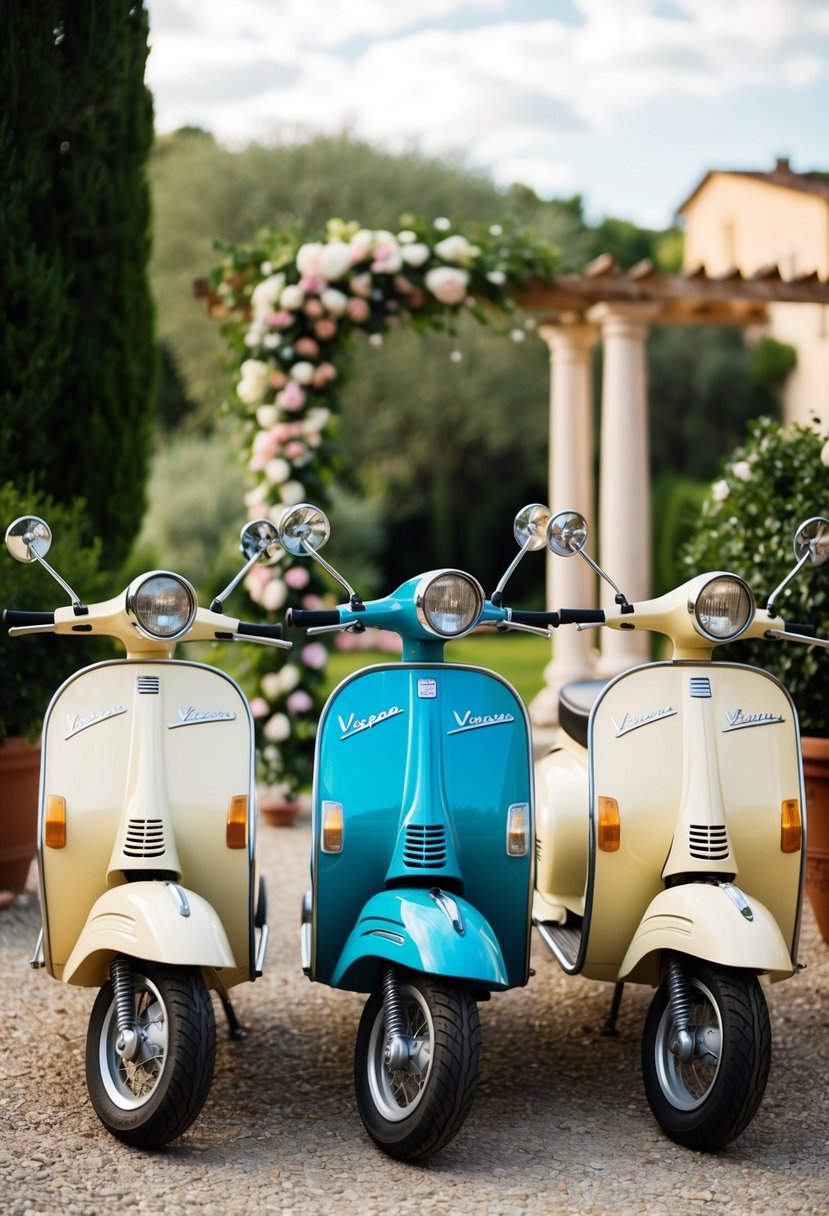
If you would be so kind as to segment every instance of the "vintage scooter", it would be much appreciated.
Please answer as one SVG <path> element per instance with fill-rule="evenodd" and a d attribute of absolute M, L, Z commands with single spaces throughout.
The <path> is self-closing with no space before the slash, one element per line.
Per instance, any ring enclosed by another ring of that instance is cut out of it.
<path fill-rule="evenodd" d="M 309 628 L 308 633 L 376 628 L 397 632 L 402 642 L 402 661 L 370 666 L 346 678 L 330 696 L 318 725 L 312 812 L 311 888 L 302 904 L 302 967 L 312 980 L 342 989 L 370 993 L 359 1024 L 355 1053 L 355 1096 L 367 1133 L 382 1150 L 397 1159 L 424 1160 L 448 1143 L 461 1127 L 475 1093 L 480 1067 L 480 1026 L 476 1002 L 495 992 L 524 985 L 528 980 L 532 883 L 533 795 L 530 731 L 525 707 L 511 686 L 490 671 L 443 661 L 445 644 L 470 632 L 483 621 L 517 628 L 529 616 L 489 603 L 476 579 L 458 570 L 440 569 L 412 578 L 387 597 L 366 603 L 318 553 L 331 531 L 324 513 L 310 504 L 301 504 L 285 512 L 278 526 L 281 543 L 293 555 L 314 557 L 343 588 L 349 601 L 331 610 L 289 610 L 285 623 Z M 516 518 L 515 531 L 523 552 L 545 546 L 545 522 L 531 505 Z"/>
<path fill-rule="evenodd" d="M 198 607 L 194 588 L 178 574 L 156 570 L 136 578 L 124 592 L 107 602 L 85 605 L 45 560 L 52 534 L 46 522 L 34 516 L 15 519 L 6 532 L 6 546 L 17 561 L 41 564 L 69 594 L 72 605 L 47 612 L 4 611 L 4 622 L 12 636 L 47 632 L 79 637 L 106 635 L 125 645 L 127 658 L 98 663 L 75 673 L 58 689 L 46 712 L 42 734 L 38 858 L 42 927 L 32 964 L 65 983 L 100 988 L 91 1013 L 86 1042 L 86 1079 L 91 1102 L 102 1123 L 117 1139 L 142 1148 L 160 1147 L 183 1133 L 198 1115 L 210 1089 L 215 1059 L 215 1021 L 209 989 L 219 993 L 233 1037 L 243 1036 L 226 992 L 233 986 L 261 975 L 267 940 L 265 885 L 257 870 L 253 726 L 249 706 L 236 682 L 210 665 L 172 659 L 177 642 L 240 640 L 287 647 L 279 626 L 247 624 L 223 614 L 222 601 L 256 562 L 275 560 L 279 540 L 270 521 L 255 521 L 241 532 L 245 566 L 209 610 Z"/>
<path fill-rule="evenodd" d="M 559 556 L 581 555 L 615 589 L 615 605 L 593 619 L 609 628 L 663 633 L 672 645 L 671 658 L 634 667 L 612 679 L 569 685 L 560 692 L 560 738 L 537 766 L 537 872 L 532 921 L 565 972 L 616 984 L 607 1033 L 613 1033 L 623 986 L 627 981 L 657 987 L 643 1027 L 642 1066 L 646 1096 L 656 1120 L 671 1139 L 692 1149 L 716 1150 L 741 1134 L 757 1111 L 768 1077 L 771 1052 L 770 1020 L 758 975 L 779 981 L 795 973 L 804 875 L 806 817 L 797 712 L 788 692 L 765 670 L 713 659 L 715 647 L 742 637 L 828 646 L 808 626 L 783 624 L 774 603 L 792 576 L 804 566 L 817 566 L 829 559 L 829 519 L 806 520 L 795 535 L 796 566 L 760 609 L 746 581 L 727 572 L 704 572 L 660 598 L 632 604 L 584 552 L 588 531 L 583 515 L 562 511 L 548 522 L 548 547 Z"/>

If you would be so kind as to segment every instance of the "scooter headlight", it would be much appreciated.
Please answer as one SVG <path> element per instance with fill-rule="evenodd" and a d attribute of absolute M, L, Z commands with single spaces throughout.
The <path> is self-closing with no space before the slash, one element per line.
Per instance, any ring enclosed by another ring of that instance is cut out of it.
<path fill-rule="evenodd" d="M 458 637 L 470 631 L 477 624 L 483 610 L 484 592 L 476 580 L 463 572 L 452 570 L 444 570 L 426 576 L 418 587 L 415 599 L 417 614 L 421 624 L 429 631 L 442 637 Z"/>
<path fill-rule="evenodd" d="M 142 633 L 149 638 L 167 641 L 175 640 L 185 634 L 191 625 L 196 612 L 197 602 L 195 591 L 189 583 L 178 575 L 161 571 L 156 571 L 135 582 L 128 591 L 127 607 L 134 617 Z"/>
<path fill-rule="evenodd" d="M 753 595 L 749 587 L 742 579 L 730 574 L 716 575 L 703 585 L 696 598 L 688 607 L 693 613 L 696 627 L 703 636 L 715 642 L 723 642 L 735 639 L 743 633 L 754 617 L 755 607 Z"/>

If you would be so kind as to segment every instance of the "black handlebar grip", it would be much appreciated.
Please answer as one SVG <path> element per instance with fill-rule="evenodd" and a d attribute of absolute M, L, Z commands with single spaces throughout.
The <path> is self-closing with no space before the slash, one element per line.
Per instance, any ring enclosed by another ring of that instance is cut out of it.
<path fill-rule="evenodd" d="M 54 625 L 55 621 L 54 611 L 32 611 L 5 609 L 3 613 L 3 623 L 7 628 L 40 625 Z"/>
<path fill-rule="evenodd" d="M 558 612 L 561 625 L 568 624 L 603 624 L 606 620 L 604 610 L 598 609 L 585 610 L 573 609 L 562 609 Z"/>
<path fill-rule="evenodd" d="M 288 609 L 286 613 L 286 625 L 299 627 L 337 625 L 341 623 L 339 610 L 322 610 Z"/>
<path fill-rule="evenodd" d="M 547 612 L 512 610 L 510 614 L 510 621 L 519 624 L 544 628 L 550 627 L 555 628 L 559 626 L 559 612 Z"/>
<path fill-rule="evenodd" d="M 239 621 L 237 632 L 238 636 L 258 637 L 274 639 L 282 639 L 283 634 L 282 625 L 278 624 L 271 625 L 267 624 L 247 623 Z"/>
<path fill-rule="evenodd" d="M 784 628 L 786 632 L 795 634 L 806 637 L 817 637 L 817 630 L 816 626 L 809 624 L 784 621 Z"/>

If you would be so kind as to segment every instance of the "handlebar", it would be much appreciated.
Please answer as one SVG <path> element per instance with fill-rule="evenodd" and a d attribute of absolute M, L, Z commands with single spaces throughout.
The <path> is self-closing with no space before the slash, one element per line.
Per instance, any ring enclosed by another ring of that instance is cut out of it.
<path fill-rule="evenodd" d="M 278 640 L 282 638 L 283 634 L 283 629 L 281 624 L 271 624 L 249 623 L 240 621 L 237 630 L 238 637 L 256 638 Z"/>
<path fill-rule="evenodd" d="M 312 626 L 330 626 L 339 625 L 341 621 L 339 610 L 314 610 L 289 608 L 286 612 L 285 621 L 287 626 L 305 627 Z"/>
<path fill-rule="evenodd" d="M 602 610 L 562 609 L 558 611 L 546 612 L 511 610 L 509 617 L 510 623 L 543 628 L 557 628 L 561 625 L 574 624 L 603 624 L 606 616 Z"/>
<path fill-rule="evenodd" d="M 3 612 L 3 624 L 8 628 L 34 626 L 55 626 L 55 611 L 33 611 L 6 609 Z"/>

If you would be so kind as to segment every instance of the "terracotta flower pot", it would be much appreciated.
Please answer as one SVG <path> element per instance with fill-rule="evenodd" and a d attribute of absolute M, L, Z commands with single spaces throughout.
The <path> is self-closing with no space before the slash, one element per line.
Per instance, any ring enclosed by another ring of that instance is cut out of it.
<path fill-rule="evenodd" d="M 17 737 L 7 737 L 0 745 L 0 890 L 12 890 L 24 888 L 31 863 L 36 853 L 38 798 L 40 766 L 40 744 L 32 745 Z"/>
<path fill-rule="evenodd" d="M 807 856 L 806 889 L 823 939 L 829 944 L 829 739 L 804 737 L 801 742 L 803 756 L 807 806 Z"/>

